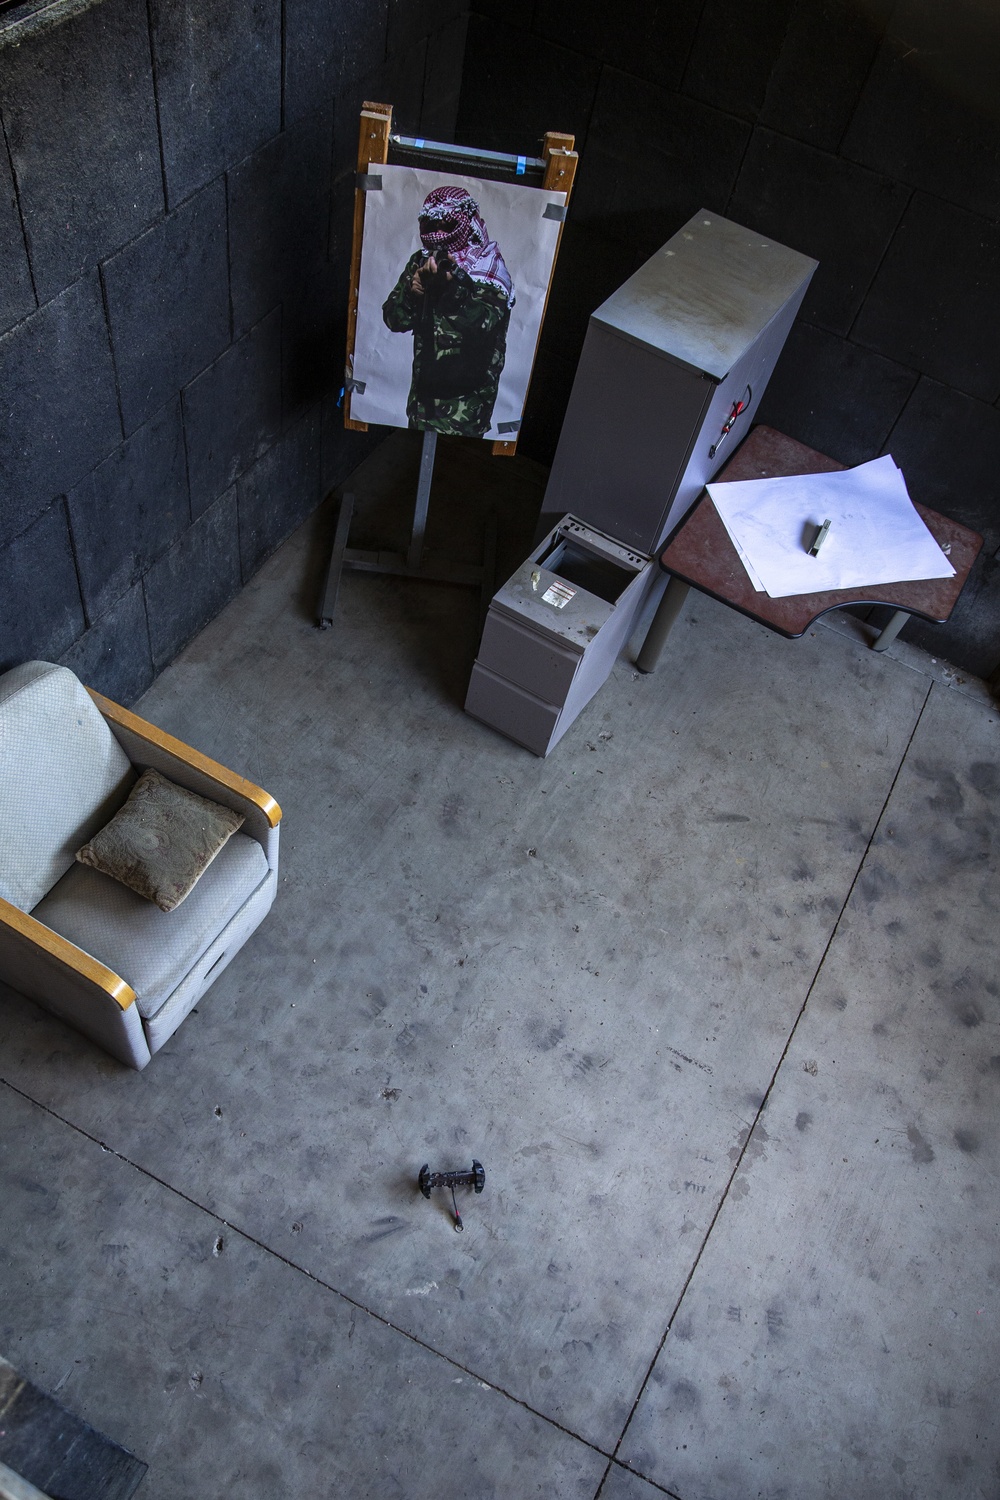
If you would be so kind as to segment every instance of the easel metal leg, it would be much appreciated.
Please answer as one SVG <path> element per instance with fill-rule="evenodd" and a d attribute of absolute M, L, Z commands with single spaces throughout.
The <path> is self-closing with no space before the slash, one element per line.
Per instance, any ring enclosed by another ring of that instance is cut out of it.
<path fill-rule="evenodd" d="M 636 659 L 636 667 L 645 674 L 655 670 L 667 638 L 683 606 L 691 586 L 672 576 L 651 622 L 642 646 Z"/>
<path fill-rule="evenodd" d="M 329 566 L 325 583 L 319 621 L 320 628 L 325 629 L 331 627 L 337 602 L 345 555 L 354 506 L 354 497 L 352 493 L 345 493 L 342 498 L 335 533 Z"/>
<path fill-rule="evenodd" d="M 419 570 L 422 557 L 438 435 L 434 430 L 426 429 L 423 434 L 423 440 L 413 525 L 407 559 L 407 567 L 415 573 Z"/>

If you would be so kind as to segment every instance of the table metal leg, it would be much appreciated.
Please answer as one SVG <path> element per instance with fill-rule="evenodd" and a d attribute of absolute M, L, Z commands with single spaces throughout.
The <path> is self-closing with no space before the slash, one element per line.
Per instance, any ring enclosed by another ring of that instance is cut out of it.
<path fill-rule="evenodd" d="M 685 602 L 690 586 L 675 577 L 671 577 L 651 622 L 644 641 L 636 659 L 636 667 L 645 674 L 655 670 L 667 638 Z"/>
<path fill-rule="evenodd" d="M 872 644 L 872 649 L 876 651 L 883 651 L 895 640 L 903 626 L 909 618 L 909 613 L 904 610 L 896 610 L 889 621 Z"/>

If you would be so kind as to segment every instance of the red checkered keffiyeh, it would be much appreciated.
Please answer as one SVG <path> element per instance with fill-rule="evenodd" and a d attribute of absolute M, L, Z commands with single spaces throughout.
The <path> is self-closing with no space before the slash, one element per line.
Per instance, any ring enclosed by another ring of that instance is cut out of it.
<path fill-rule="evenodd" d="M 477 203 L 465 189 L 455 186 L 436 188 L 426 197 L 420 213 L 420 236 L 425 252 L 436 255 L 447 254 L 472 280 L 495 286 L 504 293 L 511 309 L 516 301 L 512 281 L 496 241 L 490 240 Z"/>

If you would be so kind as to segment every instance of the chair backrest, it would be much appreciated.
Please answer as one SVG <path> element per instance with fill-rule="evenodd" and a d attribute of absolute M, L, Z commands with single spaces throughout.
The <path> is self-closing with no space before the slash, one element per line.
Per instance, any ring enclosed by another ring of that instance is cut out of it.
<path fill-rule="evenodd" d="M 124 801 L 135 777 L 130 763 L 81 683 L 69 669 L 44 662 L 29 662 L 0 675 L 0 896 L 25 912 L 30 911 L 72 865 L 76 849 L 105 823 Z"/>

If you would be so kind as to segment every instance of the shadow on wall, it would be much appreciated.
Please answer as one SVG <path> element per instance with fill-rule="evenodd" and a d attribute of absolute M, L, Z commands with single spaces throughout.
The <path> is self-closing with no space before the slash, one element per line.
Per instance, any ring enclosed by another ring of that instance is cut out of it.
<path fill-rule="evenodd" d="M 403 128 L 450 136 L 457 107 L 466 24 L 459 0 L 444 0 L 430 14 L 414 0 L 286 0 L 282 7 L 245 0 L 157 0 L 68 0 L 68 4 L 0 9 L 0 387 L 6 393 L 0 457 L 0 669 L 29 658 L 61 660 L 110 696 L 129 704 L 386 432 L 345 433 L 336 402 L 341 382 L 358 110 L 365 96 L 396 103 Z"/>
<path fill-rule="evenodd" d="M 615 7 L 613 27 L 603 4 L 540 0 L 534 5 L 480 0 L 470 20 L 458 122 L 459 140 L 529 152 L 547 127 L 577 132 L 581 165 L 526 418 L 523 447 L 550 462 L 589 313 L 701 206 L 719 212 L 819 259 L 821 266 L 763 403 L 759 418 L 850 464 L 890 451 L 905 471 L 913 497 L 981 531 L 986 543 L 953 618 L 945 628 L 910 622 L 904 636 L 984 677 L 1000 666 L 1000 504 L 994 454 L 1000 450 L 1000 117 L 1000 7 L 988 0 L 776 0 L 682 0 L 669 7 L 637 0 Z"/>

